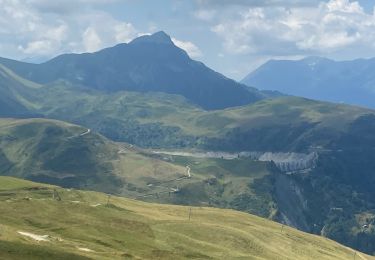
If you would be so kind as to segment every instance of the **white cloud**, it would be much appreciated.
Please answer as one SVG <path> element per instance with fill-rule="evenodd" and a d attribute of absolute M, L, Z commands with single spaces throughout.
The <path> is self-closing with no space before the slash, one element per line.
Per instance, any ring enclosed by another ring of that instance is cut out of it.
<path fill-rule="evenodd" d="M 102 46 L 102 41 L 101 39 L 94 28 L 90 27 L 88 27 L 85 31 L 82 36 L 84 48 L 85 48 L 85 51 L 89 52 L 93 52 L 99 50 Z"/>
<path fill-rule="evenodd" d="M 115 19 L 109 14 L 105 12 L 97 11 L 92 11 L 78 17 L 79 21 L 74 22 L 77 24 L 86 24 L 88 25 L 85 30 L 89 27 L 95 30 L 96 35 L 100 38 L 101 42 L 100 47 L 106 47 L 111 46 L 120 43 L 126 43 L 137 37 L 139 33 L 134 26 L 130 23 L 125 22 Z M 80 52 L 81 50 L 77 48 L 76 52 Z M 87 51 L 87 48 L 84 50 Z"/>
<path fill-rule="evenodd" d="M 61 1 L 39 0 L 0 0 L 0 38 L 2 43 L 0 56 L 4 56 L 19 59 L 23 59 L 32 56 L 52 57 L 67 52 L 80 52 L 95 51 L 102 47 L 110 46 L 122 42 L 127 42 L 138 35 L 138 32 L 131 23 L 119 20 L 115 18 L 107 12 L 101 11 L 99 7 L 101 5 L 117 2 L 119 0 L 67 0 Z"/>
<path fill-rule="evenodd" d="M 123 22 L 125 23 L 120 23 L 114 26 L 115 36 L 117 44 L 118 43 L 127 43 L 136 37 L 137 33 L 138 35 L 137 31 L 131 23 L 127 23 Z"/>
<path fill-rule="evenodd" d="M 326 4 L 326 8 L 331 12 L 337 12 L 335 11 L 350 13 L 363 13 L 363 9 L 359 4 L 358 2 L 349 2 L 349 0 L 334 0 L 336 1 L 331 1 Z"/>
<path fill-rule="evenodd" d="M 60 42 L 64 40 L 65 40 L 69 30 L 68 26 L 66 24 L 62 23 L 56 27 L 49 28 L 45 33 L 45 37 L 50 38 L 48 39 L 53 39 L 56 41 Z"/>
<path fill-rule="evenodd" d="M 173 43 L 178 47 L 184 50 L 188 53 L 190 57 L 194 58 L 198 58 L 202 56 L 202 53 L 200 49 L 193 43 L 189 41 L 181 41 L 174 38 L 172 38 Z"/>
<path fill-rule="evenodd" d="M 52 57 L 63 53 L 70 52 L 80 53 L 83 52 L 94 52 L 106 47 L 112 46 L 119 43 L 126 43 L 139 36 L 148 33 L 139 31 L 131 23 L 114 18 L 110 13 L 91 7 L 108 3 L 108 1 L 100 0 L 72 0 L 60 1 L 38 0 L 0 0 L 0 38 L 2 41 L 0 48 L 0 56 L 5 56 L 20 59 L 39 56 L 46 57 Z M 192 42 L 174 39 L 176 45 L 182 48 L 193 58 L 200 57 L 202 54 L 201 50 Z M 118 0 L 110 0 L 110 2 L 115 2 Z M 69 9 L 74 7 L 75 11 Z"/>
<path fill-rule="evenodd" d="M 216 14 L 216 10 L 199 9 L 194 12 L 194 16 L 198 19 L 206 21 L 210 21 L 214 18 Z"/>
<path fill-rule="evenodd" d="M 26 4 L 32 8 L 36 9 L 41 12 L 46 13 L 64 14 L 65 15 L 69 13 L 76 13 L 76 12 L 80 13 L 84 9 L 91 8 L 96 6 L 112 4 L 112 3 L 119 2 L 119 0 L 25 0 Z"/>
<path fill-rule="evenodd" d="M 322 2 L 316 7 L 298 7 L 293 8 L 269 7 L 253 7 L 249 8 L 245 11 L 239 10 L 236 16 L 227 17 L 219 21 L 212 27 L 212 31 L 222 38 L 224 46 L 227 52 L 238 54 L 279 55 L 300 55 L 304 53 L 325 54 L 333 53 L 344 50 L 355 53 L 359 50 L 363 51 L 365 48 L 369 52 L 374 51 L 375 33 L 375 14 L 369 14 L 365 12 L 358 2 L 352 2 L 348 0 L 331 0 L 328 2 Z"/>
<path fill-rule="evenodd" d="M 49 40 L 36 40 L 38 41 L 29 42 L 26 47 L 21 46 L 21 45 L 18 47 L 19 49 L 20 50 L 27 54 L 40 55 L 45 55 L 50 53 L 50 52 L 54 50 L 53 43 Z"/>
<path fill-rule="evenodd" d="M 196 3 L 200 6 L 208 7 L 209 6 L 213 6 L 217 7 L 218 6 L 224 6 L 224 7 L 237 5 L 238 6 L 260 7 L 269 6 L 279 6 L 283 7 L 300 6 L 313 6 L 323 0 L 196 0 Z"/>

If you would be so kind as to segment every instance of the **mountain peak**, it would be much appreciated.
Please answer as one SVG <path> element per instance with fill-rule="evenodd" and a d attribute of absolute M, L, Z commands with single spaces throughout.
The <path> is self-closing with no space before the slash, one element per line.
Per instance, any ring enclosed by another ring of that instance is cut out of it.
<path fill-rule="evenodd" d="M 150 38 L 154 38 L 152 39 L 156 40 L 169 42 L 171 41 L 171 37 L 166 33 L 164 31 L 160 31 L 158 32 L 157 32 L 151 35 Z"/>
<path fill-rule="evenodd" d="M 137 38 L 132 41 L 131 43 L 136 43 L 145 42 L 163 44 L 173 44 L 173 43 L 170 36 L 166 33 L 164 31 L 160 31 L 150 35 L 144 35 Z"/>

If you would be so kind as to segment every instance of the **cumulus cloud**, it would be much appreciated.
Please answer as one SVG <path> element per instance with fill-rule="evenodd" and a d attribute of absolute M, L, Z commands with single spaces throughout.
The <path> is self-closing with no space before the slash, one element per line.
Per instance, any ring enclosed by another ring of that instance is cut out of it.
<path fill-rule="evenodd" d="M 115 25 L 114 24 L 114 28 L 115 38 L 117 43 L 127 43 L 130 41 L 139 34 L 132 24 L 130 23 L 122 22 L 124 23 L 119 23 Z"/>
<path fill-rule="evenodd" d="M 200 49 L 193 43 L 189 41 L 181 41 L 174 38 L 172 38 L 173 43 L 178 47 L 186 51 L 190 57 L 194 58 L 198 58 L 202 56 L 202 53 Z"/>
<path fill-rule="evenodd" d="M 285 8 L 276 6 L 270 7 L 252 7 L 238 11 L 237 18 L 224 19 L 218 22 L 212 27 L 212 31 L 222 38 L 225 49 L 230 53 L 245 54 L 278 55 L 299 55 L 305 53 L 313 53 L 322 54 L 333 53 L 344 49 L 354 53 L 359 49 L 373 50 L 375 39 L 375 13 L 368 14 L 363 9 L 358 2 L 352 2 L 348 0 L 331 0 L 328 2 L 322 2 L 315 7 L 297 7 Z"/>
<path fill-rule="evenodd" d="M 54 1 L 48 0 L 25 0 L 27 5 L 40 11 L 44 13 L 48 13 L 65 14 L 73 12 L 82 12 L 82 9 L 84 9 L 101 5 L 106 5 L 114 3 L 120 0 L 52 0 Z M 79 6 L 79 8 L 76 7 Z"/>
<path fill-rule="evenodd" d="M 131 23 L 118 20 L 110 14 L 94 7 L 118 1 L 116 0 L 68 0 L 60 1 L 38 0 L 0 0 L 0 38 L 3 44 L 0 46 L 1 56 L 23 59 L 32 56 L 52 57 L 65 52 L 89 52 L 98 50 L 100 48 L 113 45 L 122 42 L 127 42 L 137 36 L 138 32 Z M 76 10 L 71 12 L 70 8 Z"/>
<path fill-rule="evenodd" d="M 196 0 L 196 3 L 201 6 L 216 6 L 214 7 L 221 6 L 226 6 L 231 5 L 231 6 L 235 5 L 253 7 L 276 6 L 286 7 L 297 6 L 313 6 L 320 2 L 322 0 Z"/>
<path fill-rule="evenodd" d="M 119 0 L 67 0 L 61 1 L 39 0 L 0 0 L 0 38 L 3 42 L 0 46 L 1 56 L 22 59 L 30 57 L 50 57 L 69 52 L 95 52 L 105 47 L 112 46 L 119 43 L 127 43 L 133 39 L 145 33 L 138 31 L 132 23 L 116 19 L 109 13 L 101 10 L 101 8 L 94 8 L 105 4 L 117 2 Z M 193 58 L 202 57 L 202 52 L 193 42 L 173 39 L 176 45 L 184 50 Z"/>
<path fill-rule="evenodd" d="M 93 52 L 99 50 L 102 46 L 102 41 L 101 39 L 94 28 L 90 27 L 88 27 L 84 32 L 82 36 L 84 48 L 85 48 L 85 51 L 89 52 Z"/>
<path fill-rule="evenodd" d="M 363 13 L 363 9 L 358 2 L 349 2 L 349 0 L 337 0 L 333 1 L 329 1 L 325 6 L 330 12 L 334 12 L 336 11 L 348 13 Z"/>
<path fill-rule="evenodd" d="M 195 17 L 201 20 L 207 21 L 211 21 L 215 16 L 216 15 L 216 11 L 215 10 L 199 9 L 195 11 L 194 14 Z"/>
<path fill-rule="evenodd" d="M 20 45 L 19 47 L 19 51 L 20 50 L 27 54 L 40 55 L 44 55 L 49 53 L 54 50 L 53 43 L 49 40 L 36 40 L 38 41 L 29 42 L 26 46 L 26 47 Z"/>

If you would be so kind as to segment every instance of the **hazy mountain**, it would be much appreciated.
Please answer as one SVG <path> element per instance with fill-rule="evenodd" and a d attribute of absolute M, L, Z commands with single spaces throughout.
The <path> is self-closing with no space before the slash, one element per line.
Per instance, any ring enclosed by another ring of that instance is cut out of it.
<path fill-rule="evenodd" d="M 283 93 L 315 99 L 336 102 L 365 106 L 375 108 L 375 59 L 361 59 L 350 61 L 335 61 L 318 57 L 311 57 L 296 61 L 278 60 L 272 60 L 266 63 L 257 69 L 242 80 L 242 83 L 262 89 L 269 89 L 281 91 Z"/>
<path fill-rule="evenodd" d="M 47 62 L 40 64 L 24 63 L 6 59 L 0 59 L 1 63 L 25 78 L 40 83 L 48 83 L 60 79 L 64 79 L 76 84 L 80 84 L 92 88 L 109 92 L 123 90 L 144 92 L 149 91 L 157 91 L 181 95 L 206 109 L 216 109 L 242 105 L 252 103 L 269 95 L 252 88 L 248 88 L 208 68 L 203 63 L 191 60 L 185 51 L 175 46 L 169 36 L 163 32 L 159 32 L 152 35 L 141 36 L 128 44 L 120 44 L 114 47 L 105 49 L 95 53 L 75 54 L 67 54 L 59 56 Z"/>

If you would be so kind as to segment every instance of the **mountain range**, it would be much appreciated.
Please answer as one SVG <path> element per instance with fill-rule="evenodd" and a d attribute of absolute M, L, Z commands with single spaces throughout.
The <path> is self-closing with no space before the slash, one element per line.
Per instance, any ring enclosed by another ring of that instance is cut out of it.
<path fill-rule="evenodd" d="M 333 102 L 349 104 L 375 108 L 375 78 L 374 74 L 375 68 L 375 59 L 360 59 L 349 61 L 336 61 L 325 58 L 317 57 L 309 57 L 301 60 L 272 60 L 266 63 L 245 77 L 241 82 L 250 86 L 254 86 L 260 89 L 270 89 L 279 91 L 286 94 Z"/>
<path fill-rule="evenodd" d="M 263 92 L 235 82 L 190 59 L 185 52 L 173 45 L 169 36 L 161 32 L 91 54 L 66 54 L 39 65 L 1 59 L 0 73 L 0 120 L 0 150 L 1 174 L 76 189 L 93 190 L 150 202 L 229 208 L 254 214 L 292 226 L 304 231 L 325 236 L 370 254 L 375 252 L 374 172 L 375 110 L 283 95 L 273 92 Z"/>

